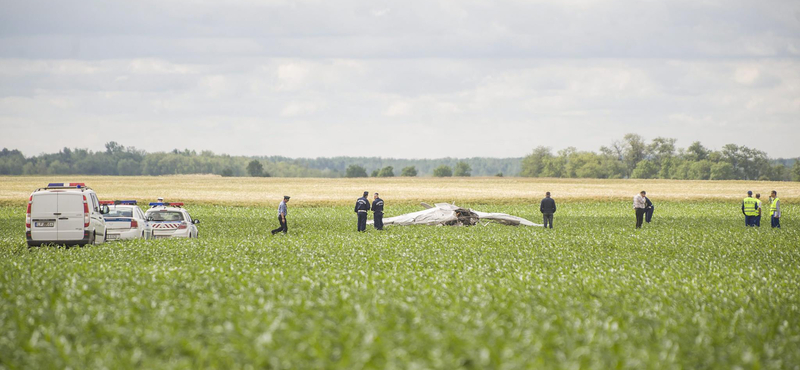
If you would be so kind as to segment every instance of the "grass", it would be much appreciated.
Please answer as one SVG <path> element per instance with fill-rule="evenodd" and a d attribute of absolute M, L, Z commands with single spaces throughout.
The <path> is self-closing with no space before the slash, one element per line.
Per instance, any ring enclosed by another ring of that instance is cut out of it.
<path fill-rule="evenodd" d="M 797 368 L 800 363 L 800 236 L 791 203 L 785 204 L 783 230 L 745 229 L 737 202 L 694 202 L 658 201 L 654 223 L 637 232 L 629 202 L 574 201 L 559 207 L 554 230 L 493 225 L 464 228 L 438 227 L 391 227 L 383 232 L 357 233 L 351 206 L 290 207 L 288 236 L 270 236 L 268 230 L 277 227 L 274 208 L 189 205 L 192 215 L 201 219 L 200 239 L 117 242 L 81 248 L 25 248 L 23 235 L 24 207 L 0 207 L 0 368 L 257 368 L 280 369 L 314 368 L 463 369 L 576 368 L 600 369 L 741 368 Z M 540 222 L 535 205 L 474 205 L 474 209 L 507 212 Z M 387 216 L 420 209 L 415 206 L 397 206 L 387 201 Z"/>
<path fill-rule="evenodd" d="M 349 205 L 366 190 L 381 193 L 383 198 L 395 204 L 417 205 L 421 201 L 496 204 L 536 203 L 549 190 L 558 201 L 615 200 L 629 200 L 643 188 L 655 202 L 670 200 L 741 201 L 748 189 L 761 193 L 766 202 L 770 190 L 777 190 L 784 201 L 793 202 L 800 200 L 800 182 L 712 181 L 566 179 L 492 178 L 402 178 L 320 179 L 274 178 L 226 178 L 208 175 L 190 176 L 136 177 L 71 176 L 47 177 L 0 177 L 0 204 L 13 205 L 23 204 L 33 190 L 54 181 L 84 182 L 98 192 L 101 199 L 133 199 L 149 202 L 162 195 L 168 201 L 185 201 L 194 204 L 236 205 L 241 206 L 263 205 L 273 207 L 286 195 L 292 196 L 292 206 L 326 206 Z"/>

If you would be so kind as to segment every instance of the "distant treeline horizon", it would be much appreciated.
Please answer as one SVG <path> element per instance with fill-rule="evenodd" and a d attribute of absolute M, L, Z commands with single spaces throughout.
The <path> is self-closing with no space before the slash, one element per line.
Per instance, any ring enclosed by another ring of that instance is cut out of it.
<path fill-rule="evenodd" d="M 612 178 L 727 180 L 751 180 L 800 181 L 800 158 L 785 158 L 769 159 L 764 151 L 733 144 L 726 145 L 720 150 L 710 150 L 697 141 L 686 148 L 675 147 L 676 139 L 658 137 L 648 143 L 639 135 L 629 134 L 596 152 L 576 150 L 573 146 L 553 153 L 551 148 L 539 146 L 525 157 L 513 158 L 474 157 L 470 158 L 405 159 L 373 157 L 346 157 L 292 158 L 281 156 L 235 156 L 214 153 L 210 151 L 178 150 L 151 153 L 111 141 L 106 143 L 103 151 L 66 147 L 56 153 L 25 157 L 19 150 L 1 149 L 0 154 L 0 175 L 88 175 L 151 176 L 185 174 L 212 174 L 234 177 L 257 176 L 288 177 L 321 177 L 328 178 L 376 176 L 508 176 L 566 178 Z"/>

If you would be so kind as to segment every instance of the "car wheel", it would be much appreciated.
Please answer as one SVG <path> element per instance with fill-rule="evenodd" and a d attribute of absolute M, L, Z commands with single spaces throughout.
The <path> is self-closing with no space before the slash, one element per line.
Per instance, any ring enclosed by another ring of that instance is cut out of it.
<path fill-rule="evenodd" d="M 94 245 L 96 240 L 96 233 L 93 231 L 91 234 L 90 238 L 87 245 Z"/>

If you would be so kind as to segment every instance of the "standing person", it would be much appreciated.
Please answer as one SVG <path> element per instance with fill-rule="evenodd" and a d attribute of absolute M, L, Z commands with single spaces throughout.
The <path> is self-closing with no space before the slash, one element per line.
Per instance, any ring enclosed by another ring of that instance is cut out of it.
<path fill-rule="evenodd" d="M 645 196 L 645 222 L 649 224 L 651 222 L 654 211 L 654 206 L 650 199 L 648 199 L 650 198 Z"/>
<path fill-rule="evenodd" d="M 752 191 L 747 191 L 747 197 L 744 198 L 742 204 L 742 212 L 745 216 L 745 222 L 746 226 L 755 226 L 755 219 L 758 214 L 757 208 L 757 203 L 756 199 L 752 197 Z"/>
<path fill-rule="evenodd" d="M 362 197 L 357 199 L 355 206 L 354 212 L 356 212 L 358 217 L 357 226 L 357 230 L 360 232 L 366 232 L 367 213 L 370 209 L 370 203 L 367 198 L 368 196 L 368 191 L 365 191 Z"/>
<path fill-rule="evenodd" d="M 638 195 L 634 196 L 633 201 L 633 206 L 635 211 L 636 217 L 636 229 L 641 228 L 643 221 L 644 216 L 646 209 L 646 203 L 645 198 L 646 193 L 643 189 Z"/>
<path fill-rule="evenodd" d="M 760 225 L 762 217 L 762 202 L 760 199 L 760 193 L 756 193 L 755 195 L 757 211 L 758 213 L 754 220 L 754 226 L 756 227 L 760 227 Z"/>
<path fill-rule="evenodd" d="M 372 204 L 372 208 L 374 221 L 374 226 L 376 230 L 383 230 L 383 210 L 384 204 L 383 199 L 379 198 L 379 194 L 376 192 L 374 195 L 374 200 Z"/>
<path fill-rule="evenodd" d="M 773 228 L 780 228 L 780 218 L 781 216 L 780 201 L 775 190 L 772 190 L 770 198 L 770 204 L 771 226 Z"/>
<path fill-rule="evenodd" d="M 272 235 L 274 235 L 279 232 L 287 234 L 288 228 L 286 217 L 288 213 L 287 204 L 291 198 L 288 196 L 284 196 L 283 199 L 279 205 L 278 210 L 278 218 L 280 225 L 280 227 L 271 231 Z"/>
<path fill-rule="evenodd" d="M 546 196 L 541 200 L 540 207 L 540 211 L 543 216 L 543 224 L 544 228 L 548 228 L 553 229 L 553 217 L 556 210 L 556 205 L 555 201 L 551 197 L 551 193 L 546 191 Z"/>

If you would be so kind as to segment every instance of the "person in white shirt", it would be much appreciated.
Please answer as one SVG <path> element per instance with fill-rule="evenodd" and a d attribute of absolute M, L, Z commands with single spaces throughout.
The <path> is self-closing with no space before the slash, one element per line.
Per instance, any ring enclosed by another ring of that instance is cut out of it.
<path fill-rule="evenodd" d="M 646 211 L 646 193 L 643 189 L 638 195 L 634 196 L 633 201 L 633 206 L 635 211 L 636 217 L 636 229 L 641 228 L 643 221 L 644 215 Z"/>

